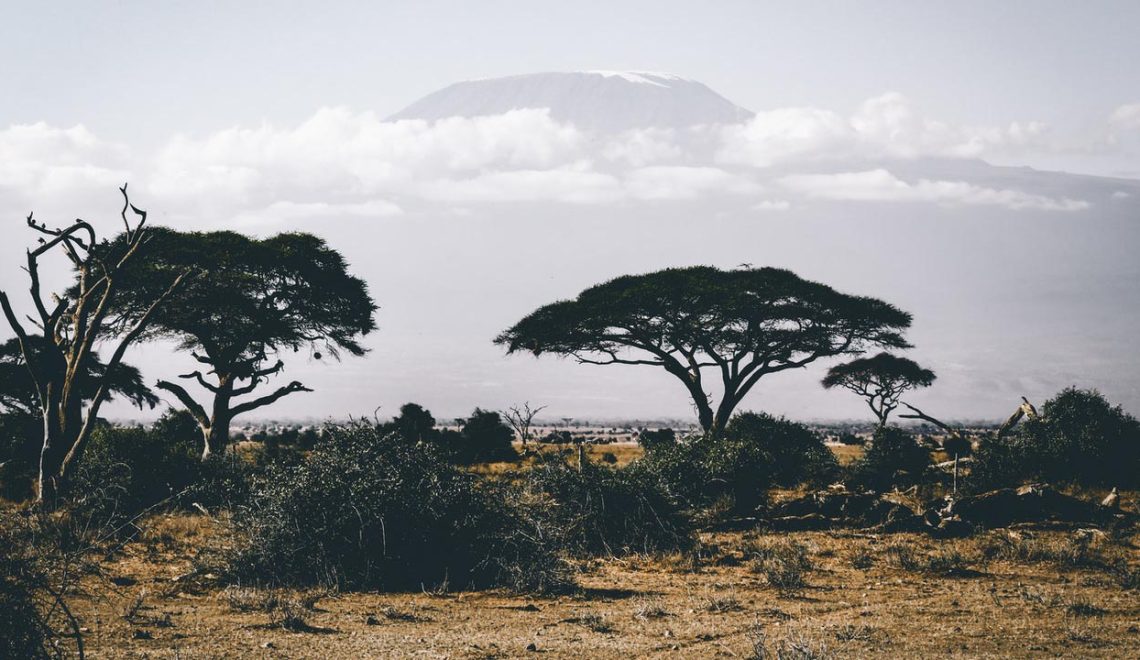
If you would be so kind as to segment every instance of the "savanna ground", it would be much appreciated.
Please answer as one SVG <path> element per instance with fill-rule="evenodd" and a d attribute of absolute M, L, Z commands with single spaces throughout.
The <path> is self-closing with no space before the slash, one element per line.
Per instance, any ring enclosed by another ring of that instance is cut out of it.
<path fill-rule="evenodd" d="M 219 522 L 205 515 L 160 514 L 141 521 L 139 535 L 116 552 L 94 559 L 96 567 L 82 581 L 71 603 L 83 626 L 90 658 L 362 657 L 488 658 L 493 657 L 757 657 L 758 645 L 772 657 L 1140 657 L 1140 535 L 1037 526 L 985 532 L 963 540 L 937 540 L 921 534 L 876 534 L 853 531 L 774 533 L 750 530 L 702 533 L 696 554 L 575 561 L 580 593 L 558 597 L 517 596 L 501 591 L 472 592 L 431 590 L 409 593 L 342 593 L 286 591 L 218 585 L 210 575 L 193 575 L 193 559 L 208 538 L 222 532 Z M 593 461 L 610 451 L 623 465 L 640 453 L 634 446 L 613 445 L 588 448 Z M 1126 506 L 1134 509 L 1135 493 L 1127 493 Z M 506 469 L 498 464 L 481 467 L 489 471 Z"/>

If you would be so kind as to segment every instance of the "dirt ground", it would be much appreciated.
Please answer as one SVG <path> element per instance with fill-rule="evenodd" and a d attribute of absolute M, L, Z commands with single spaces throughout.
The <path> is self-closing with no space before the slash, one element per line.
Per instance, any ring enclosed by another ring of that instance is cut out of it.
<path fill-rule="evenodd" d="M 781 648 L 795 658 L 860 657 L 1140 657 L 1140 590 L 1098 561 L 1068 560 L 1057 551 L 1085 538 L 1095 557 L 1140 570 L 1139 536 L 1113 537 L 1076 530 L 994 531 L 965 540 L 941 541 L 910 534 L 876 535 L 851 532 L 809 532 L 789 534 L 730 532 L 703 535 L 699 555 L 596 560 L 577 563 L 582 593 L 564 597 L 525 597 L 495 591 L 474 593 L 286 593 L 231 587 L 224 589 L 205 578 L 177 578 L 189 571 L 192 557 L 216 524 L 203 516 L 160 515 L 147 522 L 139 539 L 103 561 L 71 600 L 84 628 L 90 658 L 289 658 L 756 657 L 757 640 L 770 655 Z M 755 562 L 756 548 L 776 548 L 776 555 L 802 544 L 806 585 L 777 588 Z"/>

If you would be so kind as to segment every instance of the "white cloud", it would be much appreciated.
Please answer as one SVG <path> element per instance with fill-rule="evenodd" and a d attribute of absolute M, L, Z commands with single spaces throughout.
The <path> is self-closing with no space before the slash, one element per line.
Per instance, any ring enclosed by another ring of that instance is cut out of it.
<path fill-rule="evenodd" d="M 978 127 L 956 126 L 922 117 L 906 97 L 892 92 L 865 101 L 849 119 L 834 112 L 815 108 L 788 108 L 759 113 L 748 122 L 722 128 L 718 157 L 722 162 L 763 167 L 800 160 L 831 159 L 847 157 L 912 159 L 927 156 L 962 158 L 977 157 L 1045 147 L 1049 128 L 1041 122 L 1014 122 L 1005 127 Z"/>
<path fill-rule="evenodd" d="M 260 210 L 240 214 L 233 220 L 240 225 L 269 225 L 291 221 L 318 218 L 357 217 L 370 218 L 387 217 L 403 214 L 402 208 L 396 204 L 386 200 L 377 199 L 357 203 L 333 204 L 322 202 L 301 203 L 289 201 L 277 201 Z"/>
<path fill-rule="evenodd" d="M 675 142 L 675 135 L 673 129 L 655 128 L 628 130 L 606 143 L 602 150 L 602 156 L 608 160 L 622 162 L 635 167 L 642 167 L 647 165 L 675 160 L 682 156 L 682 150 Z"/>
<path fill-rule="evenodd" d="M 653 166 L 635 170 L 629 173 L 626 180 L 626 189 L 633 198 L 647 200 L 691 200 L 712 192 L 720 192 L 734 194 L 747 194 L 757 192 L 761 189 L 757 183 L 715 167 L 671 166 Z"/>
<path fill-rule="evenodd" d="M 1132 197 L 1132 194 L 1128 192 L 1120 190 L 1117 190 L 1112 193 L 1111 197 L 1114 199 L 1127 199 Z"/>
<path fill-rule="evenodd" d="M 500 115 L 471 118 L 456 117 L 433 122 L 414 120 L 383 122 L 370 112 L 354 113 L 346 108 L 324 108 L 296 128 L 278 128 L 267 124 L 255 129 L 232 128 L 199 140 L 178 136 L 159 154 L 154 189 L 164 194 L 193 196 L 213 192 L 243 197 L 274 196 L 286 191 L 309 190 L 335 195 L 371 194 L 398 189 L 411 181 L 439 178 L 455 172 L 474 172 L 498 168 L 521 169 L 555 167 L 578 157 L 583 137 L 574 127 L 553 121 L 546 110 L 520 109 Z"/>
<path fill-rule="evenodd" d="M 764 212 L 781 212 L 789 210 L 791 208 L 791 204 L 786 200 L 769 200 L 765 199 L 753 205 L 751 209 Z"/>
<path fill-rule="evenodd" d="M 1006 151 L 1041 144 L 1048 133 L 1048 127 L 1042 122 L 1014 122 L 1005 128 L 957 126 L 921 117 L 907 98 L 900 94 L 891 92 L 864 102 L 851 120 L 851 125 L 858 140 L 868 153 L 900 158 L 914 158 L 924 156 L 938 156 L 964 158 L 981 157 L 996 151 Z"/>
<path fill-rule="evenodd" d="M 789 108 L 758 113 L 748 122 L 724 127 L 721 132 L 721 145 L 718 157 L 722 162 L 766 167 L 784 161 L 826 154 L 836 156 L 850 152 L 853 136 L 849 123 L 836 113 L 812 108 Z"/>
<path fill-rule="evenodd" d="M 590 170 L 588 163 L 582 162 L 570 166 L 546 170 L 520 170 L 487 172 L 467 179 L 444 179 L 427 182 L 417 187 L 418 194 L 428 199 L 456 203 L 487 202 L 518 202 L 547 200 L 572 203 L 600 203 L 620 199 L 623 195 L 619 180 L 611 175 Z"/>
<path fill-rule="evenodd" d="M 1140 102 L 1120 106 L 1114 110 L 1109 119 L 1111 129 L 1118 131 L 1125 131 L 1140 130 Z"/>
<path fill-rule="evenodd" d="M 20 195 L 33 198 L 59 194 L 80 189 L 94 189 L 120 186 L 131 177 L 127 164 L 129 154 L 125 147 L 100 140 L 83 125 L 66 128 L 59 128 L 40 122 L 35 124 L 15 125 L 0 131 L 0 188 L 6 188 Z"/>
<path fill-rule="evenodd" d="M 789 190 L 812 198 L 848 201 L 881 202 L 929 202 L 951 205 L 994 205 L 1014 210 L 1031 209 L 1051 211 L 1077 211 L 1089 208 L 1088 202 L 1066 198 L 1058 199 L 1013 190 L 988 188 L 965 182 L 922 179 L 912 184 L 897 178 L 884 168 L 866 171 L 831 174 L 801 174 L 782 177 L 778 181 Z"/>
<path fill-rule="evenodd" d="M 111 193 L 135 171 L 150 175 L 132 182 L 147 198 L 147 204 L 180 221 L 201 218 L 220 224 L 269 225 L 322 217 L 383 217 L 401 213 L 404 206 L 419 201 L 451 205 L 546 201 L 577 204 L 601 204 L 625 201 L 740 199 L 755 211 L 788 211 L 799 199 L 763 199 L 777 176 L 786 192 L 814 198 L 994 205 L 1013 209 L 1080 210 L 1086 202 L 1051 197 L 959 181 L 922 180 L 909 184 L 867 163 L 849 167 L 857 171 L 837 175 L 797 174 L 797 165 L 809 161 L 850 159 L 891 161 L 931 155 L 965 157 L 1033 146 L 1047 137 L 1043 125 L 1015 123 L 1001 130 L 956 127 L 922 118 L 902 95 L 888 94 L 864 102 L 851 117 L 810 107 L 766 111 L 741 124 L 679 131 L 654 128 L 629 131 L 607 139 L 554 120 L 546 109 L 520 109 L 497 115 L 429 121 L 383 121 L 373 113 L 326 107 L 299 124 L 228 128 L 199 137 L 175 136 L 153 155 L 139 158 L 125 147 L 101 140 L 82 126 L 64 129 L 41 123 L 0 129 L 0 206 L 7 210 L 24 208 L 24 195 L 73 201 L 95 190 Z M 1123 106 L 1113 114 L 1114 125 L 1131 126 L 1135 106 Z"/>

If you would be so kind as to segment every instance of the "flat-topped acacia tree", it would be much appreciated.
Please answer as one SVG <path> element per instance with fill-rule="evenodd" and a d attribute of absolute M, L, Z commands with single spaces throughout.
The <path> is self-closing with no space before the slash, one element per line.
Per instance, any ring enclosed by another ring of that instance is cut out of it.
<path fill-rule="evenodd" d="M 868 358 L 861 358 L 833 366 L 822 380 L 824 388 L 842 387 L 864 398 L 877 419 L 880 428 L 886 426 L 889 414 L 899 406 L 901 395 L 910 390 L 931 385 L 936 377 L 933 371 L 922 367 L 912 360 L 884 352 Z"/>
<path fill-rule="evenodd" d="M 261 397 L 238 401 L 284 369 L 283 360 L 275 359 L 280 352 L 306 350 L 317 360 L 327 355 L 338 359 L 341 351 L 357 356 L 365 354 L 359 338 L 375 329 L 374 304 L 363 281 L 349 274 L 344 258 L 321 239 L 306 233 L 285 233 L 259 240 L 229 231 L 185 233 L 155 227 L 148 246 L 149 259 L 130 271 L 132 281 L 129 290 L 144 295 L 151 281 L 160 281 L 160 274 L 193 265 L 204 273 L 179 291 L 176 300 L 156 314 L 146 336 L 175 339 L 203 367 L 180 377 L 196 382 L 213 397 L 207 410 L 182 385 L 160 380 L 156 386 L 173 394 L 196 419 L 203 433 L 203 458 L 225 450 L 232 420 L 237 416 L 271 404 L 292 393 L 310 390 L 295 380 Z M 130 295 L 118 300 L 117 311 L 130 315 L 134 306 Z"/>
<path fill-rule="evenodd" d="M 700 425 L 707 434 L 718 435 L 736 407 L 764 375 L 801 367 L 821 358 L 860 353 L 870 347 L 907 348 L 903 333 L 911 323 L 910 315 L 879 299 L 843 294 L 823 284 L 805 280 L 787 270 L 772 268 L 725 270 L 704 266 L 667 269 L 647 274 L 623 276 L 582 291 L 575 299 L 544 305 L 499 335 L 494 342 L 506 347 L 508 354 L 521 351 L 571 356 L 581 363 L 643 365 L 663 368 L 684 384 L 697 410 Z M 706 389 L 705 374 L 711 370 L 720 381 L 721 393 L 719 404 Z"/>

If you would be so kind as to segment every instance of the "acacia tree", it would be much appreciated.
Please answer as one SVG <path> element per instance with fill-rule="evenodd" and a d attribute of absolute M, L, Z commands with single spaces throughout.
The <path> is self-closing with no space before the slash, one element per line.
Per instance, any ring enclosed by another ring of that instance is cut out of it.
<path fill-rule="evenodd" d="M 127 349 L 144 332 L 156 312 L 190 274 L 187 268 L 168 272 L 152 282 L 145 295 L 134 296 L 137 307 L 130 319 L 112 314 L 112 307 L 126 290 L 124 272 L 131 265 L 140 261 L 140 252 L 149 235 L 145 212 L 131 205 L 125 185 L 120 190 L 125 203 L 120 214 L 125 230 L 113 243 L 99 242 L 94 227 L 80 218 L 64 228 L 51 228 L 28 215 L 26 225 L 40 235 L 38 247 L 26 251 L 26 267 L 34 313 L 26 317 L 39 334 L 27 331 L 5 292 L 0 292 L 0 307 L 18 342 L 20 353 L 34 386 L 39 413 L 43 420 L 43 437 L 36 494 L 37 502 L 51 502 L 66 491 L 68 479 L 83 453 L 101 407 L 115 387 L 115 381 Z M 40 258 L 55 251 L 66 255 L 75 272 L 75 285 L 62 295 L 54 295 L 50 306 L 44 299 L 40 281 Z M 117 335 L 117 343 L 101 375 L 91 374 L 92 357 L 96 344 Z M 133 225 L 127 216 L 129 209 L 137 219 Z"/>
<path fill-rule="evenodd" d="M 276 357 L 288 348 L 295 353 L 305 348 L 314 360 L 326 354 L 338 359 L 341 350 L 359 356 L 366 352 L 357 339 L 377 328 L 373 318 L 376 309 L 363 281 L 349 274 L 344 258 L 321 239 L 306 233 L 283 233 L 260 241 L 230 231 L 184 233 L 156 228 L 151 240 L 153 257 L 130 271 L 133 292 L 144 297 L 150 285 L 165 273 L 194 265 L 205 272 L 178 292 L 177 304 L 159 310 L 146 335 L 151 338 L 170 338 L 204 367 L 181 376 L 205 389 L 212 398 L 209 408 L 199 403 L 182 385 L 160 379 L 156 386 L 173 394 L 199 423 L 203 437 L 203 458 L 224 450 L 228 442 L 231 421 L 239 415 L 267 406 L 290 394 L 311 390 L 296 380 L 257 398 L 238 400 L 283 371 L 285 363 Z M 135 307 L 131 296 L 119 299 L 119 309 L 128 316 Z"/>
<path fill-rule="evenodd" d="M 931 385 L 936 377 L 933 371 L 922 367 L 912 360 L 882 352 L 872 357 L 855 359 L 849 362 L 833 366 L 822 380 L 822 385 L 826 388 L 842 387 L 864 398 L 877 419 L 880 428 L 884 427 L 891 412 L 899 406 L 901 395 L 910 390 Z"/>
<path fill-rule="evenodd" d="M 689 267 L 621 277 L 585 290 L 573 300 L 557 302 L 541 307 L 498 336 L 494 342 L 506 347 L 508 354 L 523 351 L 571 356 L 581 363 L 643 365 L 663 368 L 683 383 L 696 408 L 700 425 L 707 434 L 719 435 L 735 408 L 764 375 L 802 367 L 823 357 L 863 352 L 868 346 L 907 348 L 902 332 L 911 324 L 910 315 L 878 299 L 842 294 L 825 285 L 801 279 L 790 271 L 772 268 L 721 270 L 711 267 Z M 714 405 L 713 393 L 707 392 L 704 377 L 709 369 L 719 376 L 721 388 L 720 402 Z"/>

